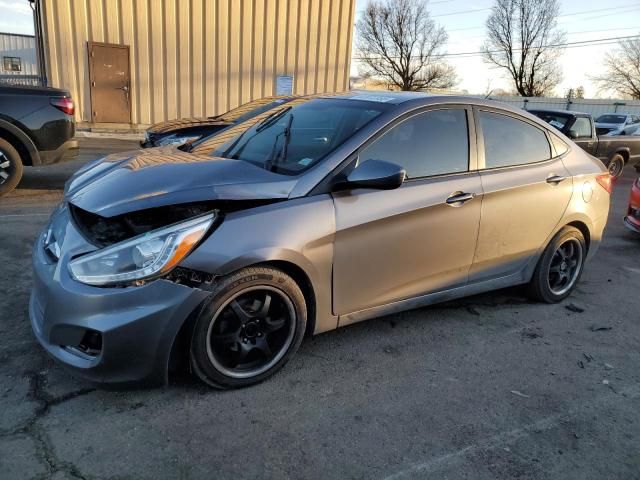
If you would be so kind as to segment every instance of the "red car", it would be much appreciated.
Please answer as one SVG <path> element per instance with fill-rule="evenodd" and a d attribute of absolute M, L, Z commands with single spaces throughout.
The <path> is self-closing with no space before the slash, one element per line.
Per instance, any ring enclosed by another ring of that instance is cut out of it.
<path fill-rule="evenodd" d="M 627 214 L 624 218 L 624 222 L 625 226 L 636 233 L 640 233 L 640 176 L 633 184 L 630 196 L 628 210 Z M 640 174 L 640 164 L 636 164 L 635 168 Z"/>

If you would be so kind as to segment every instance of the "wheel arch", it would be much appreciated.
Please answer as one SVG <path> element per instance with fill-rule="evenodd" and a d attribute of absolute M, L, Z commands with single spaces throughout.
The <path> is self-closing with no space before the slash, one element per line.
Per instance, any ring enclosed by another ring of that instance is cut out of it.
<path fill-rule="evenodd" d="M 316 317 L 316 296 L 314 288 L 310 278 L 303 268 L 290 261 L 284 260 L 268 260 L 242 266 L 232 271 L 225 272 L 225 275 L 231 275 L 237 271 L 245 268 L 258 267 L 269 267 L 279 269 L 291 277 L 298 285 L 302 291 L 307 308 L 307 323 L 305 331 L 305 337 L 313 335 L 315 331 Z M 167 379 L 173 372 L 184 370 L 188 367 L 187 355 L 190 338 L 196 320 L 206 300 L 206 299 L 196 306 L 184 321 L 174 338 L 170 350 L 167 367 Z"/>
<path fill-rule="evenodd" d="M 0 119 L 0 138 L 2 138 L 9 142 L 18 152 L 21 158 L 23 165 L 29 166 L 40 165 L 41 161 L 39 153 L 33 141 L 21 130 L 19 128 L 3 119 Z"/>
<path fill-rule="evenodd" d="M 609 156 L 609 162 L 612 160 L 615 155 L 621 155 L 624 161 L 625 165 L 627 164 L 630 158 L 630 149 L 627 147 L 621 147 L 612 151 L 610 155 Z"/>
<path fill-rule="evenodd" d="M 586 247 L 588 253 L 590 247 L 591 239 L 591 233 L 589 228 L 586 223 L 580 220 L 574 220 L 574 221 L 567 223 L 566 226 L 571 226 L 579 230 L 582 234 L 585 239 Z"/>

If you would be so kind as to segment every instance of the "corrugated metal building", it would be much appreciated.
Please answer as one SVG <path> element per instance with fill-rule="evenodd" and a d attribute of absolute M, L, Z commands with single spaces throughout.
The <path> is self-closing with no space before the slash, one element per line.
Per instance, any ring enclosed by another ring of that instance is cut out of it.
<path fill-rule="evenodd" d="M 75 100 L 77 121 L 146 124 L 176 118 L 220 114 L 245 102 L 291 89 L 296 94 L 341 91 L 348 88 L 355 0 L 40 0 L 39 5 L 42 26 L 43 46 L 49 85 L 69 88 Z"/>
<path fill-rule="evenodd" d="M 10 33 L 0 33 L 0 81 L 4 81 L 12 83 L 26 83 L 22 80 L 36 80 L 38 73 L 36 50 L 35 37 L 33 36 Z"/>

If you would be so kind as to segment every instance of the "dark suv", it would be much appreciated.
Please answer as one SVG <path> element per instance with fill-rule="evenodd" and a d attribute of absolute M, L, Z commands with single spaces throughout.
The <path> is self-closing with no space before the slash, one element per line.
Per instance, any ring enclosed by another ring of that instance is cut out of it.
<path fill-rule="evenodd" d="M 0 86 L 0 196 L 12 191 L 21 179 L 24 165 L 34 166 L 58 162 L 70 148 L 77 149 L 78 145 L 77 141 L 72 139 L 75 133 L 74 106 L 70 93 L 66 90 L 46 87 Z"/>

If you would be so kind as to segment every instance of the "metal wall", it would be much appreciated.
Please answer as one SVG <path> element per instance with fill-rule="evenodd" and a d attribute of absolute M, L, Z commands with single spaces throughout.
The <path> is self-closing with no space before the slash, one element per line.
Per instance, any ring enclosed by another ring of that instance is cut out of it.
<path fill-rule="evenodd" d="M 35 44 L 35 37 L 33 36 L 5 33 L 0 33 L 0 75 L 37 75 L 37 64 Z M 22 69 L 20 72 L 6 71 L 3 68 L 3 56 L 18 57 L 21 59 L 21 65 Z"/>
<path fill-rule="evenodd" d="M 87 41 L 129 45 L 131 65 L 131 123 L 146 124 L 176 118 L 219 114 L 250 100 L 275 94 L 276 75 L 294 75 L 294 93 L 301 94 L 346 90 L 348 86 L 355 0 L 41 0 L 43 15 L 44 44 L 49 84 L 70 89 L 75 100 L 78 121 L 89 121 L 91 117 Z"/>
<path fill-rule="evenodd" d="M 572 99 L 569 101 L 565 98 L 531 97 L 527 98 L 515 96 L 492 96 L 491 99 L 503 102 L 519 108 L 534 109 L 568 110 L 590 114 L 595 117 L 605 113 L 609 113 L 616 112 L 628 114 L 640 114 L 640 100 L 592 99 Z"/>

